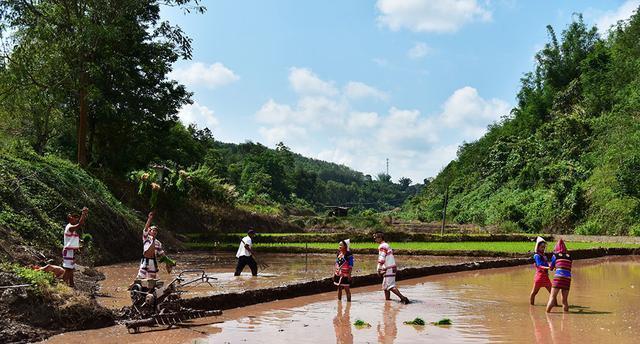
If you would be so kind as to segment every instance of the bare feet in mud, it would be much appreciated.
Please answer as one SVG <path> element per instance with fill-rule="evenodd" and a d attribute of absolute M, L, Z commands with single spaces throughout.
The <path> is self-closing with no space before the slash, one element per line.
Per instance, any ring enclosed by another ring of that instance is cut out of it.
<path fill-rule="evenodd" d="M 404 305 L 409 304 L 412 302 L 407 298 L 407 297 L 403 297 L 401 300 L 401 303 L 406 304 Z"/>

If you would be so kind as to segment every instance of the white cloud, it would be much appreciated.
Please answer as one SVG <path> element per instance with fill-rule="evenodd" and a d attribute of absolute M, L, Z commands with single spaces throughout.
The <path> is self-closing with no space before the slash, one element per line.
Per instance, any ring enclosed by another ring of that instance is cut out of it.
<path fill-rule="evenodd" d="M 235 74 L 232 70 L 228 68 L 221 63 L 217 62 L 207 66 L 203 63 L 199 62 L 195 62 L 184 68 L 179 68 L 169 73 L 168 77 L 190 86 L 205 86 L 209 88 L 215 88 L 229 84 L 239 80 L 239 76 Z"/>
<path fill-rule="evenodd" d="M 640 5 L 640 0 L 628 0 L 615 10 L 605 12 L 598 17 L 595 21 L 598 28 L 601 32 L 607 32 L 611 26 L 616 24 L 618 21 L 627 19 L 637 10 Z"/>
<path fill-rule="evenodd" d="M 330 96 L 336 95 L 338 91 L 335 87 L 332 82 L 328 82 L 321 79 L 309 69 L 303 68 L 291 67 L 289 75 L 289 82 L 297 94 L 325 95 Z"/>
<path fill-rule="evenodd" d="M 481 97 L 476 89 L 472 87 L 466 86 L 455 91 L 445 102 L 443 106 L 443 110 L 439 117 L 443 125 L 452 128 L 456 128 L 464 134 L 464 139 L 469 140 L 473 140 L 478 138 L 484 134 L 486 126 L 491 123 L 500 119 L 501 116 L 508 114 L 510 110 L 510 106 L 507 102 L 495 98 L 487 100 Z"/>
<path fill-rule="evenodd" d="M 283 123 L 291 120 L 295 118 L 295 114 L 292 108 L 288 105 L 279 104 L 272 99 L 270 99 L 257 111 L 256 116 L 257 120 L 262 123 Z"/>
<path fill-rule="evenodd" d="M 415 32 L 425 32 L 448 33 L 457 31 L 465 24 L 476 21 L 486 22 L 492 20 L 492 13 L 486 8 L 482 6 L 475 0 L 377 0 L 376 7 L 380 13 L 377 19 L 380 24 L 389 28 L 394 31 L 405 28 Z"/>
<path fill-rule="evenodd" d="M 376 127 L 379 123 L 379 115 L 375 112 L 352 112 L 349 116 L 347 122 L 347 126 L 351 131 L 363 130 L 372 128 Z"/>
<path fill-rule="evenodd" d="M 369 98 L 375 98 L 383 100 L 387 100 L 389 95 L 384 92 L 366 84 L 361 82 L 349 81 L 344 89 L 344 91 L 347 97 L 352 99 Z"/>
<path fill-rule="evenodd" d="M 207 107 L 195 102 L 192 104 L 188 104 L 182 107 L 179 111 L 178 116 L 182 122 L 186 125 L 195 124 L 200 128 L 208 128 L 213 131 L 217 127 L 219 123 L 218 119 L 215 117 L 214 112 Z"/>
<path fill-rule="evenodd" d="M 284 125 L 266 128 L 268 127 L 263 127 L 259 128 L 259 132 L 265 140 L 266 140 L 267 144 L 274 145 L 280 142 L 289 142 L 294 141 L 294 142 L 303 140 L 307 135 L 307 130 L 302 127 L 294 125 Z"/>
<path fill-rule="evenodd" d="M 412 59 L 420 59 L 426 56 L 430 51 L 431 50 L 425 43 L 421 42 L 417 42 L 407 53 L 407 56 Z"/>
<path fill-rule="evenodd" d="M 417 182 L 436 174 L 456 156 L 458 145 L 465 141 L 475 140 L 484 134 L 487 126 L 509 112 L 509 104 L 499 99 L 482 97 L 476 89 L 468 86 L 455 90 L 443 103 L 440 110 L 427 115 L 418 109 L 390 106 L 388 111 L 376 112 L 359 108 L 370 105 L 351 101 L 354 95 L 376 94 L 366 87 L 351 82 L 338 88 L 331 85 L 338 92 L 334 95 L 300 92 L 293 103 L 280 103 L 270 98 L 255 114 L 255 118 L 262 126 L 258 131 L 266 144 L 273 145 L 282 141 L 295 151 L 311 157 L 347 165 L 366 174 L 375 175 L 385 169 L 385 158 L 390 158 L 390 171 L 394 179 L 406 176 Z M 328 84 L 307 68 L 305 75 Z"/>
<path fill-rule="evenodd" d="M 422 146 L 429 143 L 434 143 L 438 140 L 433 123 L 431 119 L 421 115 L 420 110 L 403 110 L 393 107 L 389 111 L 389 115 L 384 118 L 382 124 L 378 130 L 377 136 L 380 141 L 386 144 L 396 145 L 407 148 L 414 148 L 418 146 Z"/>

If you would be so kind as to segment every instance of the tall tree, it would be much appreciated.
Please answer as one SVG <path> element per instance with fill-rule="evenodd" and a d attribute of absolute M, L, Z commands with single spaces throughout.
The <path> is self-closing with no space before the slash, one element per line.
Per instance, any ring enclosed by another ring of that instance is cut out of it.
<path fill-rule="evenodd" d="M 192 53 L 191 41 L 180 28 L 160 19 L 160 6 L 178 6 L 189 12 L 205 12 L 199 0 L 39 0 L 5 0 L 0 3 L 0 22 L 14 30 L 15 48 L 3 55 L 8 71 L 18 70 L 32 77 L 30 83 L 44 93 L 60 95 L 60 102 L 57 106 L 69 123 L 76 122 L 77 159 L 79 164 L 85 166 L 89 161 L 91 153 L 98 153 L 92 160 L 108 163 L 118 162 L 112 155 L 123 143 L 134 144 L 149 143 L 153 140 L 126 140 L 148 136 L 154 130 L 170 130 L 178 109 L 190 101 L 190 95 L 183 86 L 166 78 L 172 64 L 180 57 L 188 59 Z M 43 62 L 59 72 L 59 80 L 52 82 L 39 80 L 34 67 Z M 117 154 L 149 154 L 146 150 L 129 148 Z M 5 85 L 3 92 L 10 92 L 12 85 Z M 23 52 L 36 51 L 32 56 Z"/>

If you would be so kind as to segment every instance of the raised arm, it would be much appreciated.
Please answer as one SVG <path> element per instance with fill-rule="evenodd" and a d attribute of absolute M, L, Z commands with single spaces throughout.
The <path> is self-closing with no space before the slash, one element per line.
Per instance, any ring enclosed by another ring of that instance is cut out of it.
<path fill-rule="evenodd" d="M 151 226 L 153 218 L 154 218 L 155 212 L 154 213 L 153 211 L 148 214 L 148 218 L 145 225 L 144 231 L 148 231 Z"/>
<path fill-rule="evenodd" d="M 77 224 L 69 226 L 69 230 L 70 232 L 74 232 L 78 230 L 84 223 L 88 214 L 88 209 L 87 207 L 83 207 L 80 218 Z"/>

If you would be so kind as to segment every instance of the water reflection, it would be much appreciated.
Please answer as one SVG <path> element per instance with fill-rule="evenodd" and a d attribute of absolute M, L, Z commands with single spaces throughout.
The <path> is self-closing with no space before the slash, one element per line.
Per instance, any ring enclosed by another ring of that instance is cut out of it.
<path fill-rule="evenodd" d="M 347 302 L 343 312 L 343 305 L 341 301 L 338 301 L 336 316 L 334 317 L 333 322 L 336 339 L 336 344 L 353 344 L 353 337 L 350 314 L 351 306 L 351 302 Z"/>
<path fill-rule="evenodd" d="M 401 305 L 392 301 L 386 301 L 383 308 L 382 319 L 382 327 L 379 322 L 377 326 L 378 339 L 379 343 L 389 344 L 393 344 L 398 334 L 397 320 L 397 316 L 400 309 Z"/>

